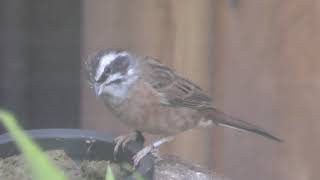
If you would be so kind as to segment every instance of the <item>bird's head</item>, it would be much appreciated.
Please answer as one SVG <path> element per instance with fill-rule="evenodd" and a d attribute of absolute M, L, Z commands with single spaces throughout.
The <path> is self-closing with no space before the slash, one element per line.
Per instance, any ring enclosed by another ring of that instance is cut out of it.
<path fill-rule="evenodd" d="M 93 87 L 97 96 L 105 95 L 118 96 L 125 96 L 126 91 L 129 87 L 137 78 L 137 70 L 136 66 L 137 64 L 135 55 L 123 50 L 105 49 L 107 50 L 101 50 L 96 53 L 87 59 L 86 65 L 92 87 Z"/>

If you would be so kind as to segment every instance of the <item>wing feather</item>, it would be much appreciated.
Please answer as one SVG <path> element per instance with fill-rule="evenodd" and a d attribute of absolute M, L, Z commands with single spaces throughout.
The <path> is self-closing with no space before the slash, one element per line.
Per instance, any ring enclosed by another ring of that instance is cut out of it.
<path fill-rule="evenodd" d="M 218 125 L 254 133 L 268 138 L 277 141 L 282 142 L 282 140 L 276 137 L 264 130 L 256 126 L 245 121 L 240 120 L 227 115 L 221 111 L 215 108 L 212 104 L 212 100 L 204 93 L 202 89 L 190 81 L 184 78 L 176 73 L 171 69 L 163 65 L 155 59 L 149 58 L 145 61 L 144 61 L 146 69 L 146 74 L 143 76 L 148 83 L 160 94 L 161 100 L 161 104 L 171 106 L 184 107 L 201 110 L 205 114 L 207 119 Z"/>
<path fill-rule="evenodd" d="M 163 105 L 177 106 L 184 107 L 199 109 L 203 109 L 210 108 L 212 106 L 210 97 L 207 96 L 200 87 L 188 80 L 179 75 L 171 69 L 165 66 L 156 60 L 148 57 L 148 60 L 144 61 L 146 65 L 147 70 L 146 71 L 148 74 L 144 76 L 149 84 L 157 91 L 161 94 L 162 99 L 161 101 Z"/>

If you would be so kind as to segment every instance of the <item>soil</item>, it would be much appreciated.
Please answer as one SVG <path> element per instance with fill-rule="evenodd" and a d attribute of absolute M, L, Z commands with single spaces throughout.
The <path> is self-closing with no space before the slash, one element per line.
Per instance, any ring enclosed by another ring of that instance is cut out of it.
<path fill-rule="evenodd" d="M 76 161 L 72 159 L 62 150 L 52 150 L 47 152 L 47 154 L 60 169 L 63 170 L 70 180 L 105 180 L 106 169 L 109 164 L 113 173 L 117 180 L 119 179 L 123 179 L 131 174 L 132 170 L 125 164 L 120 164 L 102 160 L 103 161 L 90 161 L 86 160 L 82 161 Z M 28 165 L 22 155 L 16 155 L 6 158 L 0 159 L 0 180 L 4 179 L 7 180 L 32 180 L 31 174 Z"/>

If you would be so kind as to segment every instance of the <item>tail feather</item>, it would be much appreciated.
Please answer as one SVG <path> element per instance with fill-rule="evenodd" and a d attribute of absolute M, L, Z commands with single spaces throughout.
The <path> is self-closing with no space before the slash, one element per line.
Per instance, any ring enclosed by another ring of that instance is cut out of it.
<path fill-rule="evenodd" d="M 279 142 L 283 142 L 283 140 L 277 137 L 276 137 L 269 133 L 265 130 L 255 125 L 249 123 L 245 121 L 238 119 L 235 118 L 228 115 L 223 112 L 216 109 L 209 109 L 211 110 L 207 111 L 206 119 L 209 119 L 213 121 L 216 125 L 221 126 L 232 128 L 237 130 L 249 132 L 254 133 L 259 135 Z"/>

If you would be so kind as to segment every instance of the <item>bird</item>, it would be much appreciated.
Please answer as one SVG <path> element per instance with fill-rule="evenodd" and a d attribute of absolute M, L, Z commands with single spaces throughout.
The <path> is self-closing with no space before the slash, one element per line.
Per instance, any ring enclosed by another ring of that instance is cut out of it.
<path fill-rule="evenodd" d="M 275 136 L 263 129 L 255 125 L 237 118 L 225 113 L 217 107 L 207 93 L 194 83 L 176 72 L 176 71 L 162 63 L 158 59 L 148 56 L 140 56 L 122 49 L 102 49 L 88 57 L 85 63 L 90 85 L 96 94 L 119 120 L 136 131 L 116 138 L 114 152 L 117 153 L 120 147 L 124 147 L 129 141 L 134 140 L 138 137 L 139 133 L 146 133 L 160 135 L 161 138 L 151 143 L 136 153 L 133 157 L 134 166 L 137 166 L 142 158 L 148 153 L 158 149 L 161 145 L 174 139 L 175 135 L 194 128 L 214 125 L 226 127 L 259 135 L 275 141 L 282 142 L 283 140 Z"/>

